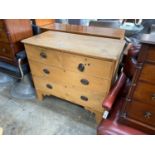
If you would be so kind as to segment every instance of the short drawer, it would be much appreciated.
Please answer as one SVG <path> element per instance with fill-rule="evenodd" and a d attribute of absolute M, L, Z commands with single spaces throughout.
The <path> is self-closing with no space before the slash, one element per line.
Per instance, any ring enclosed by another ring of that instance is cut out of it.
<path fill-rule="evenodd" d="M 60 67 L 62 68 L 63 67 L 62 62 L 62 56 L 60 51 L 49 49 L 38 47 L 29 45 L 25 45 L 27 55 L 29 60 L 33 60 L 38 62 L 41 63 L 48 65 L 50 65 Z"/>
<path fill-rule="evenodd" d="M 138 83 L 134 92 L 133 98 L 138 100 L 144 103 L 149 104 L 153 104 L 151 105 L 155 106 L 155 85 L 150 84 L 142 82 L 138 82 Z"/>
<path fill-rule="evenodd" d="M 7 42 L 9 42 L 8 36 L 6 32 L 4 30 L 0 28 L 0 41 Z"/>
<path fill-rule="evenodd" d="M 3 56 L 5 57 L 12 58 L 13 56 L 12 50 L 9 44 L 7 43 L 0 42 L 0 56 L 4 57 Z"/>
<path fill-rule="evenodd" d="M 68 53 L 63 53 L 63 64 L 65 69 L 67 70 L 74 71 L 74 72 L 86 74 L 106 79 L 111 79 L 115 68 L 115 64 L 113 62 L 99 59 L 92 58 L 84 56 L 76 55 Z"/>
<path fill-rule="evenodd" d="M 155 48 L 154 47 L 150 47 L 148 51 L 148 53 L 147 60 L 152 61 L 154 61 L 155 63 Z"/>
<path fill-rule="evenodd" d="M 102 104 L 102 102 L 105 96 L 105 93 L 100 94 L 100 93 L 93 91 L 95 92 L 90 91 L 78 90 L 71 87 L 66 87 L 66 86 L 59 83 L 55 83 L 50 80 L 46 78 L 44 78 L 33 76 L 33 78 L 36 90 L 39 91 L 40 91 L 45 95 L 53 95 L 69 101 L 75 103 L 76 103 L 83 106 L 91 108 L 97 111 L 103 111 Z"/>
<path fill-rule="evenodd" d="M 140 80 L 149 81 L 147 82 L 154 83 L 155 85 L 155 65 L 145 63 L 141 72 L 140 79 Z"/>
<path fill-rule="evenodd" d="M 134 119 L 146 124 L 153 126 L 155 126 L 155 106 L 149 105 L 150 104 L 145 104 L 140 102 L 132 101 L 132 103 L 129 103 L 127 111 L 127 117 L 130 118 Z"/>
<path fill-rule="evenodd" d="M 89 91 L 101 93 L 107 93 L 109 90 L 110 84 L 111 84 L 109 80 L 99 78 L 88 75 L 83 75 L 85 74 L 73 72 L 56 67 L 50 66 L 33 61 L 29 61 L 30 66 L 33 76 L 42 77 L 46 78 L 51 81 L 55 83 L 71 87 L 75 89 L 87 91 Z"/>

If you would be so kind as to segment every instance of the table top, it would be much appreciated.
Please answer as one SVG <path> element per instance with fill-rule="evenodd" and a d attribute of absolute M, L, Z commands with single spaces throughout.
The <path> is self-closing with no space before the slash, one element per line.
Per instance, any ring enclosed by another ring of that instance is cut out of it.
<path fill-rule="evenodd" d="M 40 27 L 43 31 L 47 30 L 58 31 L 72 33 L 87 35 L 97 36 L 100 37 L 104 37 L 118 39 L 124 39 L 125 31 L 125 30 L 113 28 L 107 28 L 91 26 L 74 25 L 68 24 L 55 23 L 46 25 Z"/>
<path fill-rule="evenodd" d="M 155 44 L 155 34 L 143 34 L 140 39 L 141 44 L 142 43 Z"/>
<path fill-rule="evenodd" d="M 120 56 L 123 50 L 125 43 L 125 41 L 124 40 L 120 40 L 108 38 L 98 37 L 91 36 L 81 35 L 70 33 L 59 32 L 53 31 L 47 31 L 45 32 L 40 34 L 23 40 L 23 43 L 41 47 L 59 50 L 65 52 L 76 54 L 84 55 L 86 56 L 100 58 L 102 59 L 117 60 Z"/>

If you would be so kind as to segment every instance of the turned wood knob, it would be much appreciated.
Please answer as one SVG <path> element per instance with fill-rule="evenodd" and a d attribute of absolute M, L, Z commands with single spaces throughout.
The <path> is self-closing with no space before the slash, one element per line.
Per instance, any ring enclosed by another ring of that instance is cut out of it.
<path fill-rule="evenodd" d="M 51 84 L 47 84 L 46 87 L 50 89 L 52 89 L 53 88 Z"/>
<path fill-rule="evenodd" d="M 78 66 L 78 70 L 82 72 L 86 69 L 85 68 L 84 64 L 80 63 Z"/>
<path fill-rule="evenodd" d="M 43 69 L 43 72 L 46 74 L 50 74 L 50 71 L 47 69 Z"/>
<path fill-rule="evenodd" d="M 81 79 L 81 83 L 84 85 L 89 85 L 89 81 L 86 79 Z"/>
<path fill-rule="evenodd" d="M 80 96 L 81 100 L 86 101 L 88 101 L 88 98 L 85 96 L 81 96 L 81 98 Z"/>
<path fill-rule="evenodd" d="M 41 51 L 40 56 L 45 59 L 47 58 L 47 57 L 46 53 L 42 52 Z"/>

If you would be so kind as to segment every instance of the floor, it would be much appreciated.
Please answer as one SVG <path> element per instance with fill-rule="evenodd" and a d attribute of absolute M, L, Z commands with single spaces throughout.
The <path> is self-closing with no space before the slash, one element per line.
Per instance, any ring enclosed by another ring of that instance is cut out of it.
<path fill-rule="evenodd" d="M 79 106 L 57 98 L 55 97 L 45 97 L 45 99 L 41 102 L 36 99 L 32 100 L 24 100 L 12 98 L 10 95 L 10 84 L 9 86 L 0 88 L 0 127 L 2 127 L 4 131 L 3 132 L 4 135 L 60 135 L 92 135 L 96 134 L 96 124 L 94 114 L 91 113 Z"/>

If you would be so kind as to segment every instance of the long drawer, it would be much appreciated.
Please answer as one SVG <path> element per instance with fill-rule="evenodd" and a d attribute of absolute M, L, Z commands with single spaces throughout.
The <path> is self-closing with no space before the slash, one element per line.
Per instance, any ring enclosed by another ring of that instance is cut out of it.
<path fill-rule="evenodd" d="M 10 44 L 2 42 L 0 42 L 0 56 L 4 57 L 3 56 L 5 57 L 12 58 L 13 56 L 12 50 L 10 46 Z"/>
<path fill-rule="evenodd" d="M 46 78 L 33 76 L 33 78 L 35 86 L 36 89 L 46 95 L 53 95 L 64 99 L 72 102 L 75 103 L 79 104 L 85 107 L 89 107 L 102 112 L 103 110 L 102 106 L 102 102 L 105 96 L 105 93 L 101 93 L 93 91 L 87 91 L 75 89 L 69 86 L 64 85 L 60 83 L 56 83 L 51 81 L 50 79 Z"/>
<path fill-rule="evenodd" d="M 76 89 L 83 91 L 89 91 L 103 93 L 107 93 L 109 90 L 110 85 L 108 84 L 110 83 L 108 80 L 95 77 L 89 75 L 85 75 L 80 73 L 73 72 L 59 68 L 51 66 L 50 66 L 33 61 L 29 61 L 32 74 L 34 75 L 32 76 L 44 77 L 51 81 L 55 83 L 65 85 L 67 88 L 68 86 L 73 88 Z"/>
<path fill-rule="evenodd" d="M 153 83 L 155 84 L 155 63 L 154 65 L 145 63 L 141 72 L 140 79 L 141 80 L 142 80 Z"/>
<path fill-rule="evenodd" d="M 113 70 L 115 64 L 113 62 L 109 61 L 90 58 L 84 56 L 76 55 L 55 50 L 42 48 L 29 45 L 25 45 L 27 54 L 29 59 L 32 60 L 38 61 L 39 63 L 43 63 L 47 65 L 50 65 L 60 67 L 65 69 L 66 70 L 72 71 L 74 72 L 81 73 L 94 76 L 94 77 L 98 77 L 106 79 L 111 79 L 112 76 L 114 71 Z"/>
<path fill-rule="evenodd" d="M 132 100 L 132 104 L 131 102 L 128 106 L 127 112 L 126 110 L 127 114 L 128 119 L 129 118 L 133 118 L 131 119 L 137 120 L 143 123 L 145 123 L 149 125 L 155 126 L 155 106 L 149 105 L 148 105 L 144 103 L 133 101 Z"/>
<path fill-rule="evenodd" d="M 135 90 L 133 97 L 133 98 L 138 100 L 142 102 L 148 104 L 146 105 L 151 104 L 155 107 L 155 85 L 150 84 L 142 82 L 138 82 L 138 83 Z"/>

